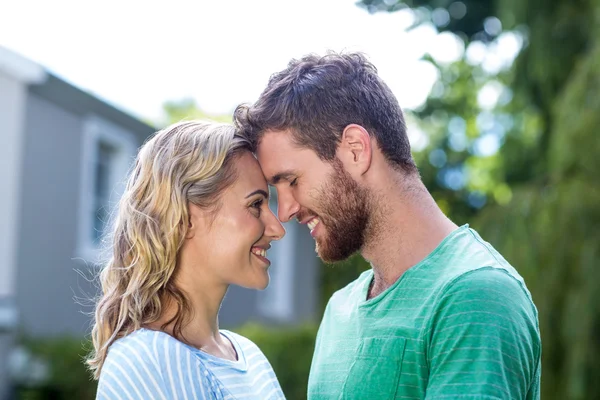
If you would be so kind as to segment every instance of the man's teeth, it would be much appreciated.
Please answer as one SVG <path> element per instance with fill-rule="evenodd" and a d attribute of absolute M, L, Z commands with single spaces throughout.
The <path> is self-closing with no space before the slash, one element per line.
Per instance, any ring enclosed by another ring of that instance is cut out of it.
<path fill-rule="evenodd" d="M 319 221 L 317 218 L 314 218 L 308 222 L 307 225 L 308 227 L 311 231 L 318 225 Z"/>
<path fill-rule="evenodd" d="M 253 248 L 252 250 L 252 254 L 253 253 L 260 256 L 265 257 L 266 257 L 267 253 L 267 250 L 259 248 Z"/>

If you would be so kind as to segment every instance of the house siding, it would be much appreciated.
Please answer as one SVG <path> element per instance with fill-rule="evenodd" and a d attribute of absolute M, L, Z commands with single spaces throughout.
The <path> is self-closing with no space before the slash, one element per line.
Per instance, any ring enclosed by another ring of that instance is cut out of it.
<path fill-rule="evenodd" d="M 14 283 L 16 267 L 16 246 L 18 234 L 17 216 L 20 210 L 19 198 L 22 173 L 23 140 L 21 133 L 24 120 L 24 112 L 26 93 L 26 85 L 0 71 L 0 131 L 2 142 L 0 149 L 0 181 L 2 185 L 2 196 L 0 196 L 0 244 L 0 297 L 10 297 L 14 295 Z"/>
<path fill-rule="evenodd" d="M 23 158 L 23 142 L 21 133 L 24 119 L 24 111 L 26 95 L 26 83 L 0 70 L 0 136 L 1 140 L 0 151 L 0 181 L 2 185 L 2 194 L 0 198 L 0 399 L 7 397 L 8 380 L 8 372 L 7 357 L 14 341 L 14 326 L 16 313 L 15 300 L 16 291 L 15 286 L 17 270 L 17 247 L 19 235 L 18 217 L 20 209 L 20 192 Z"/>
<path fill-rule="evenodd" d="M 77 225 L 81 162 L 82 118 L 34 94 L 29 94 L 26 113 L 24 166 L 22 185 L 22 211 L 20 215 L 21 241 L 18 248 L 19 270 L 17 282 L 17 301 L 21 317 L 21 327 L 30 335 L 52 336 L 65 333 L 83 336 L 89 326 L 89 318 L 82 313 L 82 307 L 73 300 L 75 296 L 94 295 L 91 286 L 75 271 L 91 272 L 90 268 L 76 259 Z"/>

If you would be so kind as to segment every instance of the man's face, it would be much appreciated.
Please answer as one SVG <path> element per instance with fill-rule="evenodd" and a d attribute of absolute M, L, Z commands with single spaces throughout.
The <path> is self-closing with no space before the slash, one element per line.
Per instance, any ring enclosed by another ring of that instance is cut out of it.
<path fill-rule="evenodd" d="M 368 192 L 359 186 L 346 171 L 340 161 L 336 159 L 332 163 L 321 161 L 314 151 L 299 147 L 292 142 L 291 133 L 284 131 L 268 131 L 262 138 L 257 150 L 257 157 L 267 181 L 276 188 L 278 199 L 278 217 L 283 223 L 295 218 L 302 224 L 306 224 L 316 242 L 316 248 L 319 255 L 325 262 L 334 262 L 344 260 L 362 248 L 365 240 L 365 233 L 369 220 L 370 206 Z"/>

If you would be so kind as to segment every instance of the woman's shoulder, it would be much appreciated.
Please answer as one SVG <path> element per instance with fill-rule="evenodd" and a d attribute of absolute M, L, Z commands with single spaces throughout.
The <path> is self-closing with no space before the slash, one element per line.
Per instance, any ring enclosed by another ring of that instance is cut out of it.
<path fill-rule="evenodd" d="M 125 392 L 127 398 L 145 398 L 153 393 L 159 395 L 158 397 L 165 398 L 160 359 L 155 353 L 154 345 L 160 337 L 144 331 L 138 330 L 116 340 L 110 346 L 100 374 L 97 399 L 105 399 L 117 398 L 119 392 Z"/>
<path fill-rule="evenodd" d="M 157 362 L 159 358 L 156 350 L 158 346 L 164 339 L 158 335 L 151 331 L 140 329 L 118 339 L 110 345 L 105 363 L 106 367 L 110 366 L 113 362 L 119 365 L 126 365 L 130 363 L 141 365 L 151 365 L 156 366 Z"/>
<path fill-rule="evenodd" d="M 115 341 L 109 348 L 107 356 L 107 363 L 113 360 L 122 363 L 133 362 L 137 364 L 141 364 L 154 367 L 158 370 L 162 370 L 161 365 L 168 359 L 177 359 L 184 355 L 186 350 L 185 345 L 166 333 L 143 328 L 141 328 Z"/>
<path fill-rule="evenodd" d="M 191 351 L 181 342 L 163 332 L 146 329 L 140 329 L 117 340 L 110 346 L 106 360 L 102 369 L 99 385 L 99 393 L 104 393 L 104 397 L 97 397 L 111 399 L 116 398 L 114 393 L 120 389 L 126 390 L 126 397 L 136 399 L 160 398 L 164 399 L 187 398 L 206 399 L 218 392 L 210 378 L 209 373 L 198 358 L 194 357 Z"/>
<path fill-rule="evenodd" d="M 161 332 L 154 331 L 142 328 L 121 337 L 113 342 L 109 348 L 109 353 L 117 349 L 121 352 L 125 352 L 129 354 L 141 351 L 152 353 L 159 344 L 163 343 L 167 339 L 163 336 L 168 336 Z"/>

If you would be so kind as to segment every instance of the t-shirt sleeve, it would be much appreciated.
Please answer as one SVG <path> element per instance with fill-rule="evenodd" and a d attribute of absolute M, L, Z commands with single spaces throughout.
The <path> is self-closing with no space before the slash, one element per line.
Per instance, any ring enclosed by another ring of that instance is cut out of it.
<path fill-rule="evenodd" d="M 174 341 L 155 336 L 155 342 L 142 342 L 137 339 L 111 346 L 108 355 L 101 372 L 96 396 L 96 400 L 107 400 L 130 399 L 135 400 L 158 399 L 178 399 L 183 398 L 205 400 L 212 400 L 217 398 L 207 369 L 202 365 L 188 352 L 181 352 L 181 346 Z"/>
<path fill-rule="evenodd" d="M 169 398 L 165 383 L 161 375 L 158 365 L 139 349 L 128 349 L 121 346 L 109 349 L 109 354 L 102 368 L 96 396 L 96 400 L 130 399 L 141 400 L 147 398 L 165 399 Z"/>
<path fill-rule="evenodd" d="M 506 271 L 493 268 L 483 268 L 468 273 L 456 279 L 442 293 L 429 324 L 427 354 L 430 372 L 425 399 L 453 398 L 477 399 L 525 399 L 539 375 L 541 346 L 536 309 L 521 283 Z"/>

